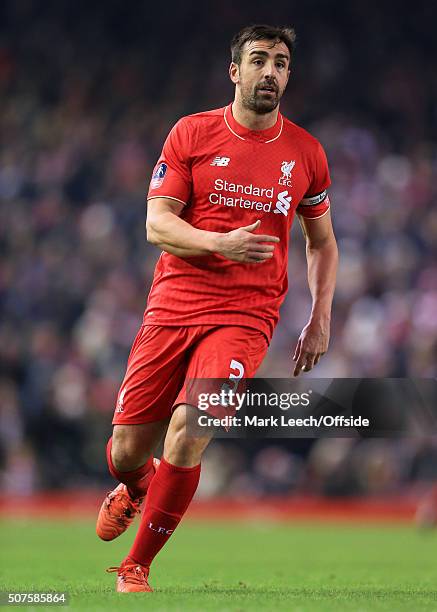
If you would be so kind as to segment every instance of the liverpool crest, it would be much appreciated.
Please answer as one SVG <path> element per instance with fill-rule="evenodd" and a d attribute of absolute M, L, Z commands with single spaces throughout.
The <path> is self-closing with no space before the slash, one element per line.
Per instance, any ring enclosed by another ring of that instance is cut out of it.
<path fill-rule="evenodd" d="M 277 182 L 281 185 L 291 186 L 291 173 L 295 165 L 295 161 L 286 162 L 288 161 L 283 161 L 281 165 L 281 169 L 282 175 Z"/>

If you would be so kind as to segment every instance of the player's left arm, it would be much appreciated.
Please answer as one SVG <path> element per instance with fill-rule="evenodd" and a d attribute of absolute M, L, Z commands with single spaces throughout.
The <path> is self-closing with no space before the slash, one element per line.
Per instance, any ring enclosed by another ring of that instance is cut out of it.
<path fill-rule="evenodd" d="M 182 258 L 182 259 L 203 256 L 210 254 L 207 251 L 199 249 L 189 249 L 179 248 L 165 242 L 161 242 L 156 244 L 161 250 L 178 257 Z"/>
<path fill-rule="evenodd" d="M 174 216 L 179 217 L 183 208 L 183 204 L 177 201 L 163 198 L 156 198 L 148 202 L 148 211 L 146 223 L 146 235 L 148 242 L 155 245 L 164 251 L 183 259 L 198 256 L 204 256 L 210 254 L 206 249 L 198 248 L 187 248 L 180 245 L 176 245 L 171 243 L 160 236 L 159 227 L 166 223 L 166 219 L 170 214 L 170 223 Z"/>
<path fill-rule="evenodd" d="M 298 216 L 306 241 L 306 251 L 308 271 L 308 281 L 312 299 L 312 308 L 310 318 L 299 338 L 293 358 L 296 363 L 293 375 L 298 376 L 302 370 L 308 372 L 317 364 L 321 356 L 325 354 L 328 348 L 330 333 L 331 310 L 335 287 L 338 258 L 338 251 L 329 209 L 324 215 L 318 218 L 306 218 L 302 216 Z"/>

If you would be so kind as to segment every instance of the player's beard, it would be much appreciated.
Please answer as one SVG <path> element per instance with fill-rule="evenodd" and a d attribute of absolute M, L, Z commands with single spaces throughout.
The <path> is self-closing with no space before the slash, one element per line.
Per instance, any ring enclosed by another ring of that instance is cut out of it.
<path fill-rule="evenodd" d="M 259 84 L 256 85 L 251 88 L 246 88 L 241 81 L 240 87 L 242 104 L 245 108 L 254 112 L 257 114 L 267 114 L 273 111 L 278 106 L 282 93 L 276 84 L 268 84 L 274 88 L 274 91 L 272 95 L 260 91 L 261 88 Z"/>

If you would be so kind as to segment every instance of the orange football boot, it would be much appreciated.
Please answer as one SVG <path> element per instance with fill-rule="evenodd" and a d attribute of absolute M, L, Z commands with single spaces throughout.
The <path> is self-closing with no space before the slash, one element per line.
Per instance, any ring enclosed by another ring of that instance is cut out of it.
<path fill-rule="evenodd" d="M 135 515 L 141 513 L 144 500 L 144 496 L 139 498 L 134 499 L 130 497 L 126 484 L 120 483 L 114 490 L 108 493 L 100 509 L 96 526 L 96 533 L 103 541 L 110 541 L 121 535 L 130 525 L 134 521 Z M 160 462 L 159 459 L 153 458 L 153 466 L 156 472 Z"/>
<path fill-rule="evenodd" d="M 135 563 L 131 559 L 126 559 L 121 565 L 120 567 L 111 567 L 106 570 L 108 573 L 117 572 L 116 591 L 120 593 L 139 592 L 153 592 L 153 590 L 148 583 L 149 568 Z"/>

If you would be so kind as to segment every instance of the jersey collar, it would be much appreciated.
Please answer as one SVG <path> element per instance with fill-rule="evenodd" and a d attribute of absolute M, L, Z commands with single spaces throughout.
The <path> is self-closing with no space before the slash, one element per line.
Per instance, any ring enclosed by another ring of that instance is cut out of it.
<path fill-rule="evenodd" d="M 283 118 L 280 112 L 275 125 L 270 128 L 263 130 L 251 130 L 238 123 L 234 118 L 232 112 L 232 104 L 230 104 L 224 108 L 224 121 L 229 130 L 238 138 L 242 140 L 250 140 L 264 143 L 268 143 L 274 141 L 280 137 L 283 127 Z"/>

